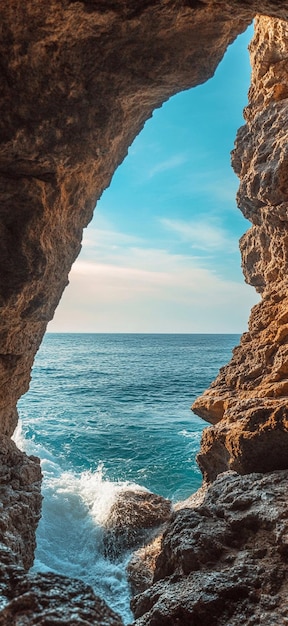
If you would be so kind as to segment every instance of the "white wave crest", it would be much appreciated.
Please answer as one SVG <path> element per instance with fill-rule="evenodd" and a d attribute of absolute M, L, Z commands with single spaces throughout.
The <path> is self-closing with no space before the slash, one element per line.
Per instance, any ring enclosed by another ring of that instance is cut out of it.
<path fill-rule="evenodd" d="M 103 525 L 119 492 L 128 488 L 134 490 L 146 490 L 138 485 L 126 482 L 112 482 L 105 478 L 104 466 L 101 462 L 95 472 L 87 471 L 80 473 L 63 470 L 55 457 L 47 449 L 31 440 L 25 439 L 20 424 L 12 437 L 17 445 L 28 454 L 40 456 L 43 476 L 42 493 L 44 497 L 42 514 L 37 533 L 37 547 L 33 571 L 51 571 L 80 579 L 92 586 L 96 594 L 100 595 L 117 612 L 121 614 L 124 624 L 132 621 L 129 603 L 130 596 L 125 570 L 128 556 L 121 562 L 113 563 L 103 555 Z"/>

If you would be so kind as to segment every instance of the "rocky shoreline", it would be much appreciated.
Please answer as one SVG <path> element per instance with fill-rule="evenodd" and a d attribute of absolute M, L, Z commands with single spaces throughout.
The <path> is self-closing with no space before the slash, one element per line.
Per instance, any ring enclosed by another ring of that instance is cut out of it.
<path fill-rule="evenodd" d="M 128 565 L 128 574 L 133 595 L 131 605 L 135 617 L 134 626 L 165 626 L 198 624 L 202 626 L 229 626 L 265 624 L 274 626 L 285 625 L 288 620 L 287 586 L 288 582 L 288 507 L 287 499 L 288 470 L 280 470 L 268 473 L 250 473 L 242 476 L 232 470 L 221 474 L 210 484 L 204 484 L 198 492 L 172 509 L 169 501 L 148 492 L 123 492 L 113 506 L 106 525 L 107 546 L 111 548 L 114 532 L 115 546 L 110 558 L 118 558 L 121 550 L 130 551 L 129 536 L 135 549 L 140 545 L 144 546 L 134 553 Z M 41 509 L 41 474 L 38 460 L 19 451 L 10 439 L 6 437 L 0 449 L 2 485 L 0 496 L 2 507 L 0 558 L 2 563 L 0 580 L 1 598 L 0 624 L 17 626 L 21 623 L 42 626 L 65 624 L 84 626 L 97 624 L 105 626 L 124 626 L 122 621 L 85 583 L 51 573 L 29 573 L 35 546 L 35 532 Z"/>
<path fill-rule="evenodd" d="M 132 599 L 136 626 L 233 626 L 237 624 L 277 626 L 287 625 L 287 531 L 288 335 L 287 267 L 288 263 L 288 159 L 287 152 L 288 112 L 288 2 L 284 0 L 162 0 L 98 0 L 0 1 L 1 29 L 0 45 L 1 115 L 0 168 L 1 224 L 0 325 L 0 534 L 1 586 L 0 624 L 55 626 L 59 624 L 117 626 L 122 622 L 82 583 L 48 574 L 26 574 L 33 561 L 35 531 L 41 510 L 40 467 L 37 459 L 21 453 L 10 439 L 17 423 L 17 399 L 28 390 L 34 356 L 67 283 L 71 265 L 79 253 L 83 229 L 91 219 L 94 206 L 152 111 L 173 94 L 201 83 L 212 76 L 227 47 L 258 13 L 251 47 L 252 76 L 244 127 L 239 130 L 232 159 L 240 184 L 237 204 L 252 226 L 240 241 L 244 279 L 260 292 L 263 301 L 252 310 L 248 328 L 228 365 L 221 370 L 213 385 L 194 403 L 194 411 L 213 425 L 204 432 L 198 460 L 206 482 L 198 499 L 175 512 L 164 533 L 162 543 L 151 548 L 146 582 L 153 584 Z M 136 584 L 145 588 L 145 576 Z"/>
<path fill-rule="evenodd" d="M 135 616 L 135 626 L 170 626 L 174 625 L 229 626 L 265 624 L 274 626 L 287 623 L 288 617 L 287 587 L 288 529 L 288 510 L 287 501 L 288 471 L 280 471 L 269 474 L 250 474 L 242 477 L 232 471 L 219 475 L 213 484 L 207 488 L 202 502 L 176 511 L 163 536 L 161 548 L 156 562 L 152 586 L 132 599 L 132 606 Z"/>

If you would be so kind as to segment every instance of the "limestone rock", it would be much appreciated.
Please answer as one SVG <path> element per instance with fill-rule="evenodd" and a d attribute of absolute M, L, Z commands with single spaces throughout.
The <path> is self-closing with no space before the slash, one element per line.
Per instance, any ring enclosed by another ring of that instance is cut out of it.
<path fill-rule="evenodd" d="M 166 1 L 144 0 L 113 1 L 94 0 L 12 1 L 0 0 L 0 19 L 2 27 L 0 42 L 0 79 L 1 91 L 0 114 L 0 197 L 1 201 L 0 250 L 1 264 L 0 287 L 0 380 L 0 432 L 11 435 L 17 423 L 16 401 L 29 387 L 30 373 L 35 353 L 67 283 L 70 269 L 81 248 L 82 231 L 91 219 L 96 202 L 109 183 L 116 168 L 126 155 L 129 146 L 155 108 L 177 92 L 207 80 L 213 74 L 227 47 L 252 20 L 257 4 L 248 7 L 247 2 L 233 3 L 204 2 L 197 0 Z M 275 10 L 275 2 L 266 2 L 268 8 Z"/>
<path fill-rule="evenodd" d="M 197 459 L 203 474 L 208 480 L 214 480 L 217 475 L 228 467 L 242 474 L 255 471 L 262 472 L 267 472 L 277 469 L 285 469 L 287 465 L 288 427 L 288 409 L 286 400 L 264 399 L 260 398 L 236 403 L 236 407 L 226 411 L 225 419 L 212 428 L 206 429 L 203 434 L 201 449 Z M 235 420 L 235 408 L 237 412 Z"/>
<path fill-rule="evenodd" d="M 127 565 L 126 569 L 132 595 L 136 595 L 144 591 L 152 585 L 156 565 L 156 561 L 159 555 L 161 548 L 161 544 L 163 532 L 158 535 L 149 543 L 135 552 L 133 554 Z"/>
<path fill-rule="evenodd" d="M 159 528 L 163 523 L 170 519 L 172 512 L 172 507 L 171 502 L 163 497 L 147 491 L 139 491 L 127 490 L 120 492 L 115 503 L 112 506 L 105 524 L 104 537 L 104 545 L 105 553 L 111 558 L 116 558 L 128 549 L 132 549 L 143 544 L 148 542 L 152 532 Z"/>
<path fill-rule="evenodd" d="M 163 526 L 152 541 L 132 554 L 132 556 L 127 565 L 126 569 L 129 583 L 130 583 L 131 592 L 133 596 L 143 592 L 152 585 L 156 567 L 156 562 L 161 552 L 162 537 L 165 530 L 169 524 L 169 519 Z M 191 508 L 195 509 L 202 504 L 207 492 L 207 485 L 204 484 L 199 490 L 184 501 L 177 502 L 173 506 L 173 511 L 178 511 L 182 509 L 187 509 Z"/>
<path fill-rule="evenodd" d="M 5 553 L 5 561 L 16 563 L 27 569 L 34 563 L 34 552 L 36 545 L 35 534 L 41 511 L 41 472 L 39 458 L 29 457 L 18 449 L 13 441 L 3 435 L 0 440 L 0 557 Z"/>
<path fill-rule="evenodd" d="M 132 607 L 136 617 L 135 626 L 164 626 L 198 624 L 205 626 L 237 626 L 241 623 L 250 626 L 257 624 L 277 625 L 286 623 L 288 616 L 287 593 L 287 568 L 288 506 L 287 501 L 288 471 L 280 471 L 269 474 L 253 474 L 241 476 L 231 472 L 220 475 L 208 489 L 202 504 L 176 512 L 163 537 L 162 549 L 158 558 L 152 587 L 132 600 Z"/>
<path fill-rule="evenodd" d="M 8 3 L 0 0 L 0 15 L 3 28 L 0 44 L 1 65 L 0 72 L 1 91 L 0 190 L 1 205 L 0 350 L 0 431 L 11 435 L 17 422 L 16 401 L 28 388 L 34 356 L 67 282 L 69 270 L 80 250 L 82 231 L 91 218 L 96 201 L 110 181 L 116 167 L 123 160 L 132 141 L 154 109 L 175 92 L 200 83 L 212 76 L 228 45 L 245 29 L 256 13 L 274 16 L 258 19 L 255 38 L 251 48 L 253 71 L 249 105 L 246 110 L 246 126 L 240 130 L 233 158 L 234 167 L 241 180 L 238 199 L 240 208 L 254 224 L 241 243 L 244 272 L 247 280 L 263 294 L 263 301 L 252 314 L 249 329 L 229 367 L 225 369 L 209 392 L 196 402 L 195 411 L 213 423 L 218 422 L 226 411 L 239 399 L 262 396 L 287 397 L 285 329 L 287 259 L 286 210 L 287 186 L 286 182 L 287 54 L 287 23 L 276 18 L 288 19 L 288 2 L 276 0 L 237 1 L 187 0 L 157 3 L 153 0 L 104 3 L 100 0 L 38 2 L 14 0 Z"/>
<path fill-rule="evenodd" d="M 80 581 L 50 573 L 42 574 L 26 574 L 18 568 L 10 572 L 10 585 L 7 589 L 7 595 L 3 602 L 4 606 L 0 612 L 0 626 L 27 626 L 58 626 L 62 625 L 77 626 L 123 626 L 122 620 L 98 597 L 94 594 L 91 588 Z"/>
<path fill-rule="evenodd" d="M 256 13 L 266 15 L 257 19 L 255 37 L 250 49 L 253 69 L 245 126 L 239 130 L 232 163 L 240 179 L 238 205 L 253 226 L 241 240 L 243 270 L 247 281 L 259 291 L 263 301 L 252 310 L 248 333 L 244 334 L 230 364 L 222 369 L 210 389 L 193 405 L 196 412 L 214 425 L 204 436 L 199 461 L 207 480 L 213 480 L 219 472 L 232 467 L 241 473 L 287 467 L 287 400 L 288 396 L 287 207 L 288 32 L 288 0 L 162 0 L 78 0 L 0 1 L 1 34 L 0 43 L 0 128 L 1 269 L 0 280 L 0 433 L 11 436 L 17 421 L 16 401 L 28 389 L 33 358 L 68 280 L 68 273 L 80 250 L 83 227 L 90 221 L 94 207 L 132 141 L 154 109 L 174 93 L 200 83 L 212 76 L 228 45 L 245 29 Z M 217 508 L 208 503 L 196 512 L 178 512 L 174 520 L 175 534 L 167 532 L 163 545 L 168 562 L 159 559 L 157 570 L 158 581 L 135 604 L 139 624 L 191 624 L 191 614 L 202 624 L 211 624 L 211 613 L 217 626 L 260 623 L 279 624 L 288 621 L 283 597 L 286 552 L 282 531 L 277 536 L 275 520 L 261 523 L 250 503 L 252 521 L 242 517 L 239 538 L 223 503 Z M 35 460 L 22 457 L 3 437 L 0 506 L 2 501 L 0 558 L 15 565 L 20 562 L 27 568 L 32 560 L 35 527 L 39 514 L 39 468 Z M 283 526 L 280 491 L 271 474 L 272 502 Z M 191 516 L 191 526 L 208 540 L 200 553 L 194 531 L 180 539 Z M 247 485 L 255 491 L 249 478 L 232 478 L 233 488 Z M 266 478 L 256 479 L 270 502 L 269 490 L 265 492 Z M 268 551 L 261 557 L 260 535 Z M 212 518 L 217 532 L 210 540 Z M 258 542 L 258 552 L 252 551 L 252 538 Z M 161 578 L 163 571 L 170 572 L 166 583 Z M 14 619 L 12 599 L 8 622 Z M 210 558 L 215 566 L 214 574 L 208 567 Z M 181 567 L 189 572 L 182 577 Z"/>
<path fill-rule="evenodd" d="M 242 238 L 240 244 L 244 274 L 247 282 L 255 286 L 262 295 L 262 301 L 252 309 L 249 325 L 249 331 L 242 336 L 240 345 L 234 351 L 231 362 L 221 370 L 209 389 L 193 404 L 193 411 L 213 424 L 213 428 L 204 432 L 199 460 L 205 479 L 213 480 L 218 473 L 231 468 L 243 473 L 254 471 L 267 471 L 284 468 L 288 466 L 287 447 L 288 350 L 288 304 L 287 295 L 288 245 L 287 180 L 288 84 L 288 37 L 287 22 L 260 16 L 256 21 L 255 34 L 250 46 L 252 66 L 252 81 L 249 93 L 249 103 L 245 111 L 246 124 L 238 133 L 232 160 L 234 168 L 240 179 L 238 203 L 243 213 L 252 223 L 252 227 Z"/>
<path fill-rule="evenodd" d="M 67 624 L 74 626 L 96 626 L 123 626 L 121 619 L 106 606 L 104 602 L 95 596 L 91 588 L 81 582 L 52 574 L 27 574 L 26 570 L 32 566 L 34 559 L 35 543 L 35 534 L 41 511 L 41 472 L 39 460 L 20 451 L 12 440 L 3 434 L 0 439 L 0 564 L 0 626 L 17 626 L 21 624 L 29 626 L 57 626 Z"/>

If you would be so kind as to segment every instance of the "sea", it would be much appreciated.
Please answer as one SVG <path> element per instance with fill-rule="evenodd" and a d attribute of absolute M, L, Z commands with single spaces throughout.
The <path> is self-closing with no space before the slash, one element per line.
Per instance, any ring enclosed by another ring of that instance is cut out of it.
<path fill-rule="evenodd" d="M 118 493 L 124 490 L 149 490 L 177 502 L 186 498 L 201 486 L 201 475 L 195 459 L 199 449 L 202 430 L 207 425 L 189 409 L 195 398 L 205 390 L 218 373 L 219 368 L 228 362 L 240 336 L 228 334 L 82 334 L 46 334 L 35 360 L 29 392 L 18 403 L 20 421 L 13 438 L 21 449 L 40 457 L 43 475 L 43 510 L 38 529 L 34 571 L 51 571 L 80 579 L 92 586 L 111 608 L 120 614 L 125 625 L 133 621 L 130 609 L 130 593 L 125 571 L 130 555 L 126 553 L 116 561 L 109 560 L 103 552 L 103 527 Z"/>

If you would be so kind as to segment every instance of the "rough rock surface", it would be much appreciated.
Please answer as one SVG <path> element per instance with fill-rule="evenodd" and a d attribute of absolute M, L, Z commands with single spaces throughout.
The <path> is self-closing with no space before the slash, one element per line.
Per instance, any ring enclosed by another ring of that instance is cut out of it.
<path fill-rule="evenodd" d="M 245 406 L 236 404 L 248 399 L 273 398 L 280 409 L 287 396 L 287 310 L 286 297 L 287 243 L 286 125 L 287 109 L 287 23 L 276 18 L 288 19 L 288 0 L 257 0 L 166 0 L 160 3 L 153 0 L 68 0 L 38 1 L 0 0 L 0 80 L 1 84 L 0 125 L 1 272 L 0 279 L 0 432 L 11 435 L 17 422 L 16 401 L 27 390 L 34 356 L 67 282 L 70 268 L 80 249 L 83 227 L 90 221 L 96 200 L 110 181 L 116 167 L 123 159 L 131 142 L 153 110 L 174 93 L 207 80 L 213 73 L 229 44 L 248 24 L 257 12 L 276 17 L 259 19 L 252 49 L 253 74 L 249 105 L 246 110 L 246 126 L 240 130 L 233 159 L 235 171 L 240 175 L 239 207 L 254 224 L 241 243 L 244 272 L 247 280 L 263 293 L 263 301 L 252 313 L 249 329 L 228 368 L 223 370 L 209 392 L 196 402 L 194 410 L 212 423 L 218 422 L 231 407 L 241 423 Z M 242 434 L 233 444 L 226 442 L 221 424 L 219 436 L 217 428 L 204 440 L 200 460 L 205 475 L 211 478 L 221 469 L 233 466 L 234 458 L 231 446 L 239 450 L 242 444 Z M 237 452 L 237 467 L 247 472 L 246 459 Z M 213 456 L 221 461 L 211 470 Z M 245 425 L 244 440 L 250 436 Z"/>
<path fill-rule="evenodd" d="M 35 534 L 41 511 L 42 498 L 40 492 L 41 478 L 40 460 L 34 457 L 29 457 L 18 449 L 13 441 L 4 435 L 0 439 L 0 563 L 4 557 L 5 562 L 17 563 L 27 570 L 33 563 L 36 544 L 35 539 Z"/>
<path fill-rule="evenodd" d="M 1 318 L 0 330 L 0 432 L 11 435 L 17 422 L 16 401 L 28 388 L 33 358 L 68 280 L 69 271 L 80 250 L 83 227 L 90 221 L 96 201 L 108 185 L 117 166 L 123 160 L 129 146 L 155 108 L 177 91 L 201 83 L 212 75 L 228 45 L 251 21 L 254 11 L 244 1 L 240 3 L 238 13 L 232 10 L 233 3 L 203 2 L 199 0 L 166 0 L 160 3 L 153 0 L 52 0 L 0 1 L 0 81 L 1 91 L 0 114 L 0 203 L 1 219 L 0 256 L 1 260 L 0 293 Z"/>
<path fill-rule="evenodd" d="M 155 537 L 148 543 L 133 553 L 127 565 L 126 569 L 132 595 L 136 595 L 144 591 L 152 585 L 156 566 L 156 562 L 161 552 L 162 539 L 164 531 L 170 523 L 168 519 L 161 529 L 159 529 Z M 198 491 L 185 500 L 174 504 L 173 511 L 178 511 L 184 508 L 199 507 L 206 495 L 207 486 L 203 485 Z"/>
<path fill-rule="evenodd" d="M 103 541 L 105 553 L 111 558 L 116 558 L 128 549 L 132 549 L 139 546 L 148 541 L 151 534 L 156 529 L 171 518 L 172 512 L 172 507 L 171 502 L 163 497 L 147 491 L 140 491 L 126 490 L 119 493 L 116 501 L 111 508 L 107 519 L 105 522 L 105 528 Z"/>
<path fill-rule="evenodd" d="M 9 437 L 2 435 L 0 439 L 0 601 L 0 626 L 56 626 L 68 624 L 72 626 L 123 626 L 122 620 L 99 598 L 95 596 L 91 588 L 81 582 L 52 574 L 27 574 L 27 570 L 33 565 L 36 544 L 35 535 L 37 526 L 41 513 L 41 472 L 39 459 L 21 452 Z"/>
<path fill-rule="evenodd" d="M 0 626 L 80 626 L 123 626 L 123 622 L 100 598 L 96 597 L 91 588 L 80 581 L 53 574 L 25 574 L 21 569 L 16 567 L 0 573 L 1 582 L 5 577 L 5 595 L 0 599 L 5 606 L 0 612 Z"/>
<path fill-rule="evenodd" d="M 133 596 L 143 592 L 152 585 L 153 581 L 156 564 L 157 559 L 161 550 L 161 545 L 163 533 L 162 531 L 149 543 L 132 554 L 132 556 L 127 565 L 126 570 L 131 592 Z"/>
<path fill-rule="evenodd" d="M 247 26 L 258 11 L 288 20 L 288 1 L 260 0 L 165 0 L 160 3 L 153 0 L 53 0 L 48 3 L 43 1 L 0 0 L 0 81 L 1 91 L 0 114 L 0 175 L 1 223 L 0 254 L 1 262 L 0 289 L 0 376 L 3 383 L 0 387 L 0 432 L 11 435 L 17 422 L 16 401 L 27 390 L 34 356 L 67 282 L 69 270 L 81 247 L 82 230 L 90 220 L 96 201 L 109 183 L 116 168 L 126 155 L 129 146 L 155 108 L 174 93 L 205 81 L 212 76 L 227 47 Z"/>
<path fill-rule="evenodd" d="M 194 403 L 193 408 L 196 413 L 212 423 L 213 427 L 204 431 L 198 462 L 206 479 L 213 480 L 218 473 L 230 468 L 242 473 L 257 471 L 268 471 L 287 467 L 288 425 L 288 305 L 287 294 L 288 244 L 287 226 L 288 160 L 287 147 L 288 117 L 288 22 L 262 17 L 256 20 L 255 35 L 250 47 L 252 66 L 252 82 L 249 94 L 249 103 L 245 111 L 246 125 L 239 130 L 232 158 L 234 168 L 240 179 L 240 188 L 238 194 L 238 204 L 243 213 L 252 223 L 252 227 L 243 237 L 240 243 L 245 279 L 262 294 L 262 301 L 253 308 L 249 323 L 249 331 L 243 335 L 240 346 L 235 349 L 231 362 L 221 370 L 217 378 L 210 388 Z"/>
<path fill-rule="evenodd" d="M 158 558 L 152 587 L 132 600 L 132 607 L 136 617 L 135 626 L 187 626 L 193 624 L 202 626 L 235 626 L 242 624 L 249 626 L 262 625 L 279 626 L 288 622 L 287 588 L 288 584 L 288 506 L 287 501 L 288 471 L 279 471 L 267 474 L 253 474 L 242 476 L 230 472 L 220 475 L 208 489 L 204 501 L 197 506 L 176 512 L 163 537 L 162 550 Z"/>

